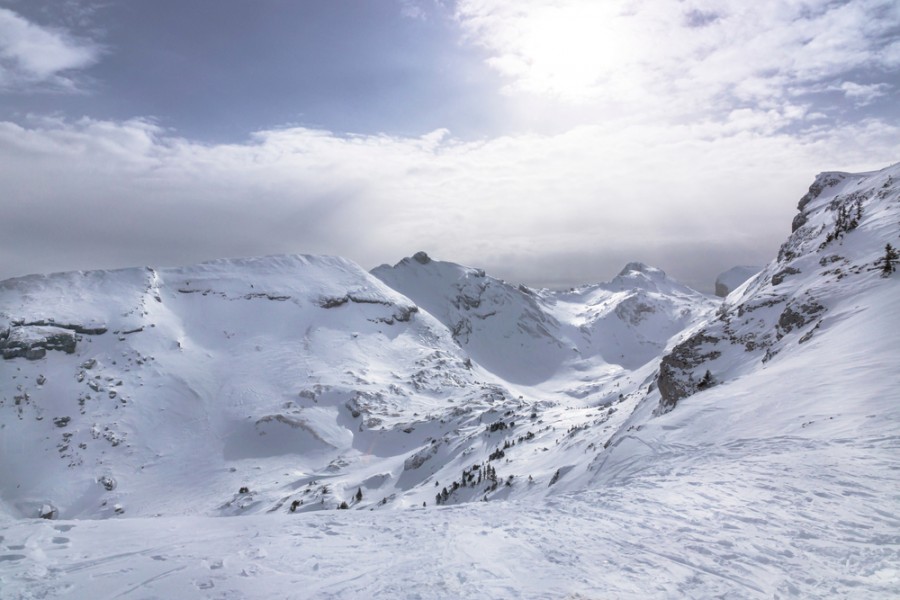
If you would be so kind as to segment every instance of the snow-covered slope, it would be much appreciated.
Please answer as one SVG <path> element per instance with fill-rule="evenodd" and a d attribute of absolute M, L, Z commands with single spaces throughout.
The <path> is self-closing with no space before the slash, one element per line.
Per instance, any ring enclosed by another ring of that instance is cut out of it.
<path fill-rule="evenodd" d="M 671 408 L 681 399 L 710 384 L 728 381 L 763 368 L 772 361 L 803 351 L 810 341 L 846 319 L 883 319 L 883 315 L 873 314 L 861 316 L 860 299 L 895 284 L 883 277 L 880 265 L 887 244 L 898 242 L 900 216 L 900 165 L 882 171 L 862 174 L 826 173 L 819 175 L 807 194 L 800 201 L 791 236 L 782 246 L 776 259 L 724 301 L 715 319 L 696 330 L 663 359 L 657 381 L 663 409 Z M 701 383 L 707 370 L 711 379 Z"/>
<path fill-rule="evenodd" d="M 889 598 L 900 596 L 900 417 L 897 324 L 900 320 L 900 274 L 885 275 L 886 244 L 900 247 L 900 164 L 872 174 L 820 174 L 800 205 L 793 232 L 776 259 L 719 305 L 641 263 L 630 263 L 614 281 L 560 292 L 512 286 L 472 268 L 432 260 L 421 254 L 368 274 L 350 262 L 328 257 L 284 257 L 218 262 L 182 269 L 140 269 L 21 278 L 0 283 L 0 375 L 0 597 L 294 597 L 352 597 Z"/>
<path fill-rule="evenodd" d="M 572 337 L 584 356 L 599 355 L 608 363 L 633 370 L 658 359 L 671 339 L 689 326 L 698 322 L 711 313 L 716 304 L 700 293 L 668 277 L 662 270 L 637 262 L 626 265 L 612 281 L 552 294 L 554 315 L 575 327 Z"/>
<path fill-rule="evenodd" d="M 455 340 L 481 365 L 509 381 L 528 385 L 541 382 L 553 375 L 563 363 L 570 359 L 575 350 L 563 335 L 560 323 L 546 311 L 543 298 L 525 286 L 513 286 L 487 275 L 483 270 L 431 259 L 422 251 L 412 257 L 404 259 L 392 267 L 384 265 L 373 270 L 373 274 L 388 285 L 409 297 L 449 328 Z"/>
<path fill-rule="evenodd" d="M 287 499 L 319 502 L 325 486 L 311 482 L 353 470 L 353 493 L 361 485 L 378 500 L 395 492 L 391 464 L 373 465 L 372 457 L 390 456 L 402 463 L 404 453 L 424 443 L 425 433 L 402 433 L 419 425 L 435 410 L 468 412 L 481 405 L 480 397 L 505 397 L 500 387 L 477 382 L 478 375 L 442 325 L 351 262 L 339 258 L 295 256 L 209 263 L 184 269 L 133 269 L 25 277 L 0 283 L 6 333 L 0 399 L 5 450 L 0 466 L 0 495 L 16 516 L 31 517 L 48 504 L 63 518 L 105 517 L 118 511 L 136 515 L 229 512 L 243 508 L 271 509 Z M 335 501 L 349 500 L 352 491 L 330 490 Z M 250 494 L 236 494 L 241 486 L 254 489 Z M 371 467 L 349 469 L 360 460 Z M 64 340 L 64 348 L 55 349 L 54 340 Z"/>
<path fill-rule="evenodd" d="M 392 266 L 384 265 L 373 270 L 373 274 L 414 301 L 445 324 L 453 333 L 454 337 L 478 363 L 509 382 L 533 385 L 574 370 L 608 367 L 607 371 L 634 370 L 659 357 L 671 337 L 708 314 L 715 304 L 701 294 L 671 279 L 661 270 L 639 263 L 630 263 L 610 282 L 575 288 L 568 291 L 535 290 L 522 285 L 514 286 L 485 274 L 482 270 L 430 259 L 425 253 L 421 252 Z"/>

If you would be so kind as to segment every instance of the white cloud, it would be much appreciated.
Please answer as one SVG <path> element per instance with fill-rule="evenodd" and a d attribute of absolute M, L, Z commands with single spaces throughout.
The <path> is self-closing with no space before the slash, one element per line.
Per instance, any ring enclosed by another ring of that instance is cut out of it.
<path fill-rule="evenodd" d="M 609 278 L 628 260 L 645 260 L 697 285 L 711 282 L 716 272 L 736 263 L 767 261 L 787 234 L 796 203 L 816 172 L 829 168 L 866 170 L 884 166 L 900 155 L 900 127 L 877 121 L 813 131 L 805 137 L 769 133 L 786 115 L 769 111 L 737 111 L 723 121 L 710 120 L 680 125 L 585 125 L 558 135 L 519 135 L 466 143 L 441 130 L 421 137 L 363 136 L 339 137 L 324 131 L 297 128 L 259 132 L 244 144 L 207 145 L 180 138 L 144 120 L 123 122 L 39 120 L 24 126 L 0 122 L 0 179 L 5 183 L 0 208 L 0 278 L 35 271 L 191 262 L 224 256 L 295 252 L 341 254 L 370 267 L 424 249 L 438 257 L 483 266 L 510 280 L 559 285 Z"/>
<path fill-rule="evenodd" d="M 99 59 L 100 48 L 91 41 L 77 38 L 62 30 L 42 27 L 27 20 L 11 10 L 0 8 L 0 89 L 32 89 L 37 86 L 51 87 L 55 89 L 73 90 L 77 87 L 70 72 L 91 66 Z"/>
<path fill-rule="evenodd" d="M 508 79 L 508 93 L 544 95 L 595 107 L 597 116 L 636 113 L 689 115 L 719 107 L 726 112 L 744 103 L 775 103 L 824 81 L 840 80 L 856 69 L 888 69 L 896 64 L 900 6 L 895 0 L 850 0 L 838 3 L 828 0 L 687 0 L 676 2 L 664 0 L 458 0 L 456 16 L 471 41 L 489 52 L 488 63 Z"/>
<path fill-rule="evenodd" d="M 869 104 L 878 98 L 887 95 L 890 86 L 886 84 L 859 84 L 848 81 L 843 83 L 837 88 L 841 91 L 849 98 L 855 102 L 857 106 L 864 106 Z"/>

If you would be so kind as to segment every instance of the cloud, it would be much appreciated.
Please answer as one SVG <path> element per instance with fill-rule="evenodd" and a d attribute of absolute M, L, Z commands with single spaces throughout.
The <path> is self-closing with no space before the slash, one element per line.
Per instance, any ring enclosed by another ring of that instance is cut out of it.
<path fill-rule="evenodd" d="M 205 144 L 182 138 L 150 122 L 36 119 L 26 124 L 0 123 L 0 179 L 5 183 L 0 208 L 0 278 L 32 272 L 152 264 L 184 264 L 217 257 L 292 252 L 340 254 L 370 267 L 424 250 L 439 258 L 482 266 L 507 279 L 540 285 L 565 286 L 612 277 L 627 260 L 645 260 L 694 285 L 709 287 L 716 273 L 734 264 L 767 262 L 788 232 L 797 201 L 818 171 L 829 168 L 866 170 L 886 165 L 900 153 L 900 127 L 879 121 L 812 130 L 801 136 L 768 133 L 783 114 L 759 111 L 677 126 L 638 124 L 623 128 L 611 125 L 584 125 L 556 135 L 517 135 L 466 143 L 441 130 L 419 137 L 335 135 L 326 131 L 298 128 L 260 131 L 241 144 Z"/>
<path fill-rule="evenodd" d="M 890 86 L 882 83 L 878 84 L 858 84 L 854 82 L 846 81 L 837 88 L 844 93 L 846 97 L 854 101 L 857 106 L 864 106 L 870 104 L 876 99 L 887 95 Z"/>
<path fill-rule="evenodd" d="M 782 102 L 820 84 L 843 80 L 857 69 L 888 71 L 896 67 L 900 4 L 892 0 L 851 0 L 836 3 L 830 0 L 764 0 L 748 3 L 743 0 L 611 0 L 599 3 L 589 0 L 458 0 L 456 16 L 468 39 L 488 52 L 487 62 L 507 80 L 507 93 L 543 95 L 595 108 L 595 116 L 641 113 L 685 116 L 718 108 L 726 112 L 745 104 Z"/>
<path fill-rule="evenodd" d="M 74 91 L 78 86 L 70 73 L 74 71 L 87 68 L 96 63 L 100 55 L 100 47 L 91 41 L 75 37 L 63 30 L 42 27 L 27 20 L 9 9 L 0 8 L 0 91 L 46 89 Z"/>

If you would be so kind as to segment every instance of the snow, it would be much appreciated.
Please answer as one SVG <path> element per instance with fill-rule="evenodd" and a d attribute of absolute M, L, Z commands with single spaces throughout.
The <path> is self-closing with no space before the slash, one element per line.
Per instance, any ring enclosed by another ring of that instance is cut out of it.
<path fill-rule="evenodd" d="M 895 243 L 900 212 L 900 164 L 872 174 L 820 174 L 803 203 L 797 227 L 776 258 L 719 305 L 646 264 L 629 263 L 613 281 L 564 291 L 535 290 L 502 282 L 477 269 L 431 259 L 422 253 L 370 273 L 337 257 L 284 256 L 221 261 L 174 269 L 146 268 L 33 276 L 0 282 L 0 343 L 42 344 L 51 336 L 73 336 L 75 352 L 51 347 L 42 358 L 0 360 L 0 598 L 461 598 L 708 598 L 890 598 L 900 596 L 900 375 L 892 323 L 900 322 L 899 276 L 882 277 L 876 265 L 886 243 Z M 661 361 L 685 393 L 663 403 Z M 837 227 L 849 207 L 858 215 L 855 226 Z M 715 385 L 699 388 L 696 381 L 709 369 Z"/>

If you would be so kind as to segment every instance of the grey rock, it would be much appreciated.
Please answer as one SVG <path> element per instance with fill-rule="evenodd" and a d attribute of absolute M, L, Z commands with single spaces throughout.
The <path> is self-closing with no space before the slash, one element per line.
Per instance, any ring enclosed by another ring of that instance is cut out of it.
<path fill-rule="evenodd" d="M 798 269 L 793 267 L 787 267 L 772 276 L 772 285 L 775 286 L 780 285 L 788 276 L 798 274 L 802 272 Z"/>
<path fill-rule="evenodd" d="M 75 352 L 77 342 L 75 334 L 68 330 L 53 326 L 25 325 L 17 325 L 10 328 L 5 338 L 0 339 L 0 352 L 5 360 L 21 357 L 31 360 L 35 360 L 43 358 L 48 350 L 58 350 L 70 354 Z"/>
<path fill-rule="evenodd" d="M 693 380 L 693 371 L 702 364 L 719 357 L 722 352 L 712 349 L 704 350 L 705 345 L 714 346 L 720 339 L 701 330 L 679 344 L 668 354 L 662 359 L 656 382 L 661 395 L 660 408 L 667 411 L 675 407 L 678 401 L 698 391 L 698 383 Z"/>

